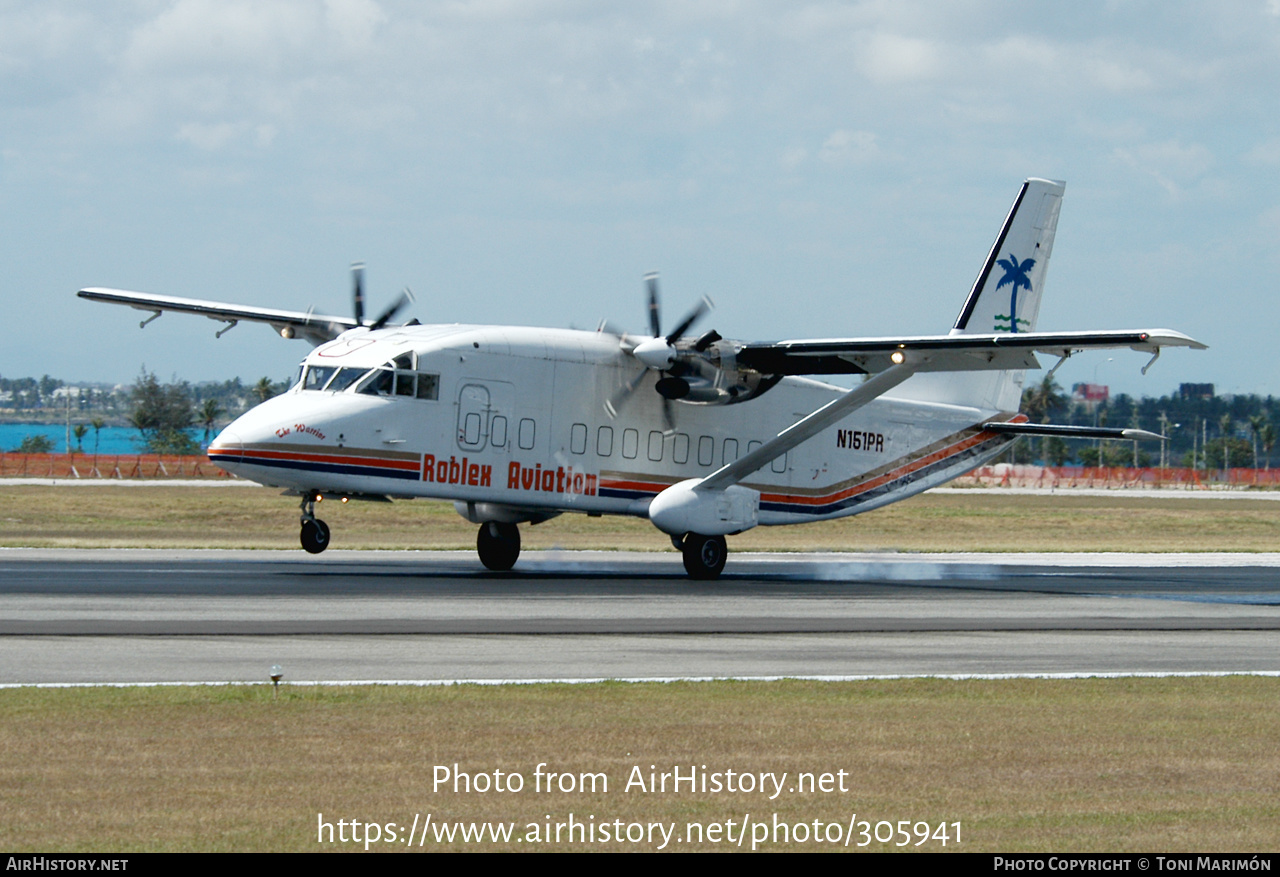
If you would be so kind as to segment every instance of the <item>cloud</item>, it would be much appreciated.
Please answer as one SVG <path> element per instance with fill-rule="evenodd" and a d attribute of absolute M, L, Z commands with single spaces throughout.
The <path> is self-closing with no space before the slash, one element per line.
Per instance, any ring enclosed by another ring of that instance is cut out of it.
<path fill-rule="evenodd" d="M 316 45 L 316 38 L 323 21 L 321 8 L 311 4 L 279 0 L 269 3 L 247 2 L 243 0 L 180 0 L 176 4 L 136 29 L 125 53 L 125 63 L 136 70 L 166 70 L 215 69 L 221 72 L 271 69 Z"/>
<path fill-rule="evenodd" d="M 943 69 L 941 45 L 931 40 L 902 36 L 894 34 L 877 33 L 869 38 L 859 55 L 859 67 L 868 78 L 879 84 L 895 84 L 926 81 L 935 79 Z"/>
<path fill-rule="evenodd" d="M 1148 143 L 1128 148 L 1117 148 L 1114 152 L 1115 158 L 1151 177 L 1172 196 L 1180 196 L 1187 187 L 1201 179 L 1214 164 L 1213 156 L 1209 149 L 1200 144 L 1186 145 L 1176 139 L 1157 143 Z"/>
<path fill-rule="evenodd" d="M 877 156 L 879 152 L 875 134 L 865 131 L 837 130 L 827 137 L 817 156 L 826 164 L 838 167 L 869 160 Z"/>

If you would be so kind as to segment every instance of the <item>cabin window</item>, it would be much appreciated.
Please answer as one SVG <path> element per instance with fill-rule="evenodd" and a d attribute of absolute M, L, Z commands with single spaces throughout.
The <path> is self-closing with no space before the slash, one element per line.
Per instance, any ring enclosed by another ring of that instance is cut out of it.
<path fill-rule="evenodd" d="M 739 455 L 739 444 L 737 439 L 728 438 L 723 441 L 723 454 L 722 465 L 727 465 L 737 460 Z"/>
<path fill-rule="evenodd" d="M 712 466 L 714 459 L 714 439 L 710 436 L 703 436 L 699 437 L 698 448 L 698 464 L 702 466 Z"/>
<path fill-rule="evenodd" d="M 673 461 L 678 464 L 684 464 L 688 462 L 690 450 L 690 437 L 686 434 L 675 434 L 673 445 Z"/>
<path fill-rule="evenodd" d="M 762 442 L 757 440 L 748 441 L 747 452 L 749 454 L 758 448 L 762 446 Z"/>
<path fill-rule="evenodd" d="M 597 441 L 597 455 L 607 457 L 611 455 L 613 446 L 613 431 L 611 427 L 607 426 L 602 426 L 598 428 Z"/>
<path fill-rule="evenodd" d="M 576 455 L 585 454 L 586 448 L 588 430 L 585 424 L 576 423 L 571 426 L 570 448 L 571 452 Z"/>
<path fill-rule="evenodd" d="M 772 461 L 771 466 L 772 471 L 779 474 L 785 473 L 787 470 L 787 454 L 786 452 Z"/>
<path fill-rule="evenodd" d="M 481 437 L 481 417 L 479 413 L 474 412 L 470 412 L 466 414 L 464 421 L 464 433 L 463 444 L 469 446 L 474 446 L 479 445 Z"/>
<path fill-rule="evenodd" d="M 312 366 L 307 368 L 305 374 L 303 382 L 303 389 L 312 390 L 321 390 L 337 370 L 333 367 Z"/>
<path fill-rule="evenodd" d="M 638 452 L 638 430 L 632 428 L 624 429 L 622 447 L 622 456 L 628 459 L 636 459 Z"/>
<path fill-rule="evenodd" d="M 491 421 L 491 429 L 490 442 L 492 446 L 500 448 L 505 446 L 507 442 L 507 417 L 500 415 L 495 415 Z"/>
<path fill-rule="evenodd" d="M 434 374 L 418 374 L 417 379 L 416 398 L 427 400 L 438 400 L 439 376 Z"/>
<path fill-rule="evenodd" d="M 527 418 L 522 418 L 519 423 L 518 432 L 518 444 L 521 449 L 528 450 L 534 448 L 535 438 L 535 423 L 533 419 Z"/>
<path fill-rule="evenodd" d="M 648 460 L 656 462 L 661 461 L 663 456 L 663 444 L 664 436 L 662 432 L 657 430 L 653 430 L 649 432 L 648 445 Z"/>

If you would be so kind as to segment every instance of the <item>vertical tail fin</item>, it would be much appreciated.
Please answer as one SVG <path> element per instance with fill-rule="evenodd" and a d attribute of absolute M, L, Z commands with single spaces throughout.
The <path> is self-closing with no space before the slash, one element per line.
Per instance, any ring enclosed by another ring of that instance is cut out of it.
<path fill-rule="evenodd" d="M 1054 240 L 1058 216 L 1065 184 L 1035 178 L 1025 181 L 953 327 L 952 334 L 1031 331 L 1035 329 L 1045 277 Z"/>
<path fill-rule="evenodd" d="M 951 330 L 952 335 L 1026 332 L 1035 330 L 1065 183 L 1033 178 L 1025 181 L 992 247 Z M 974 372 L 919 375 L 904 386 L 904 394 L 914 398 L 1009 411 L 1018 410 L 1024 372 Z"/>

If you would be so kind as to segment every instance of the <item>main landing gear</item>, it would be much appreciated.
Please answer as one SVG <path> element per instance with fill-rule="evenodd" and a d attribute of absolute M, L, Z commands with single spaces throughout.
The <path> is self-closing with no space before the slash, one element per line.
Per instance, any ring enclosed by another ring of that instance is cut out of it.
<path fill-rule="evenodd" d="M 330 536 L 329 528 L 324 522 L 314 517 L 315 495 L 308 494 L 303 497 L 300 505 L 301 509 L 301 521 L 300 540 L 302 548 L 309 553 L 318 554 L 322 552 L 329 546 Z"/>
<path fill-rule="evenodd" d="M 489 522 L 480 525 L 477 538 L 477 551 L 484 566 L 493 571 L 508 571 L 513 567 L 519 557 L 521 545 L 518 527 L 514 524 L 506 523 Z"/>
<path fill-rule="evenodd" d="M 682 552 L 685 569 L 691 578 L 698 580 L 710 580 L 718 578 L 724 568 L 727 557 L 727 546 L 724 536 L 706 536 L 694 533 L 687 533 L 677 546 Z"/>

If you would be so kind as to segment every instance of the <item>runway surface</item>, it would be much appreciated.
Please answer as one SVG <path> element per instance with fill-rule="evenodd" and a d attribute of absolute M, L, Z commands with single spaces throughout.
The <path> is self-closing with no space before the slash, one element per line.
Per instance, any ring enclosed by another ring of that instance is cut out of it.
<path fill-rule="evenodd" d="M 1280 671 L 1280 555 L 732 555 L 724 578 L 709 584 L 687 580 L 676 553 L 529 552 L 511 575 L 488 574 L 470 552 L 329 552 L 316 558 L 299 552 L 0 549 L 0 683 L 262 681 L 273 663 L 282 665 L 287 680 L 456 680 L 978 674 Z"/>

